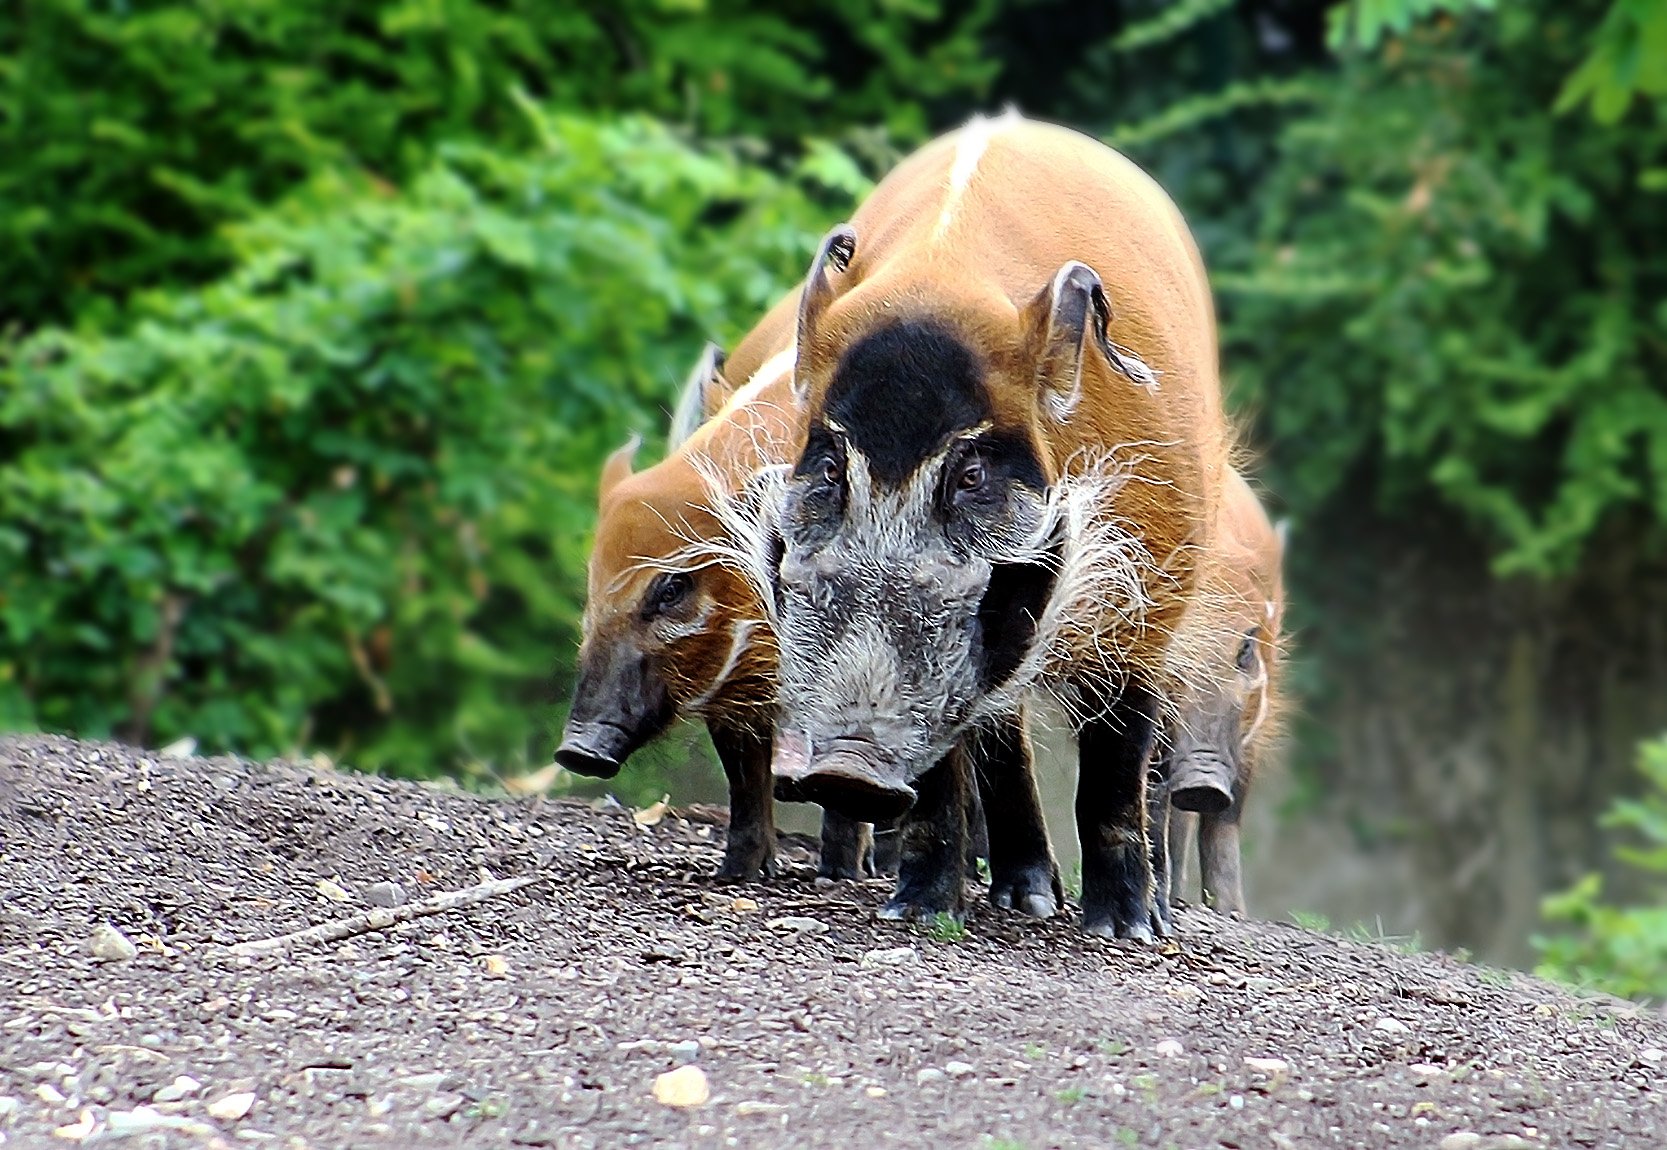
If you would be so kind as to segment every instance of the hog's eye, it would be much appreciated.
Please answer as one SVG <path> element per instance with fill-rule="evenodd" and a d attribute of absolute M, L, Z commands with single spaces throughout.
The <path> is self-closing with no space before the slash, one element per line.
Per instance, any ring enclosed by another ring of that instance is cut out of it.
<path fill-rule="evenodd" d="M 645 605 L 646 613 L 651 616 L 664 614 L 673 610 L 683 602 L 692 588 L 692 580 L 687 574 L 676 572 L 659 575 L 650 588 Z"/>
<path fill-rule="evenodd" d="M 1248 672 L 1252 670 L 1256 657 L 1256 639 L 1257 633 L 1254 629 L 1244 634 L 1235 659 L 1237 668 L 1241 671 Z"/>
<path fill-rule="evenodd" d="M 838 461 L 831 456 L 825 456 L 822 460 L 820 466 L 820 478 L 822 483 L 828 486 L 835 486 L 840 482 L 841 472 Z"/>
<path fill-rule="evenodd" d="M 987 469 L 981 460 L 973 459 L 963 465 L 956 479 L 956 490 L 961 493 L 973 493 L 982 489 L 987 480 Z"/>

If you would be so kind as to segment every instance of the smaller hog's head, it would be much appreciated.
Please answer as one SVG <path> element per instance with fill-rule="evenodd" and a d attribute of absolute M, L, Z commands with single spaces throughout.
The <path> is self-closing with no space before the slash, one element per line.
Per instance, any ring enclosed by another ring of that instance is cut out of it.
<path fill-rule="evenodd" d="M 771 688 L 769 635 L 758 619 L 757 599 L 743 579 L 713 559 L 703 542 L 719 529 L 703 505 L 705 487 L 696 467 L 678 455 L 634 476 L 630 471 L 634 442 L 611 456 L 602 475 L 600 517 L 588 574 L 588 593 L 574 702 L 555 760 L 564 768 L 586 776 L 613 777 L 630 754 L 666 729 L 678 713 L 701 713 L 719 702 L 767 705 Z"/>
<path fill-rule="evenodd" d="M 1230 806 L 1255 766 L 1255 754 L 1269 719 L 1276 636 L 1272 602 L 1267 604 L 1269 618 L 1231 635 L 1221 654 L 1225 672 L 1205 689 L 1195 690 L 1178 708 L 1170 738 L 1170 797 L 1176 808 L 1207 814 L 1219 814 Z"/>

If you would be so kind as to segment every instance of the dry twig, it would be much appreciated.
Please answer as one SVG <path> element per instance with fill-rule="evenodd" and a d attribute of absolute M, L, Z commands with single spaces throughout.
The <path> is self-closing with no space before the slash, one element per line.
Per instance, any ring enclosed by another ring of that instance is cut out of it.
<path fill-rule="evenodd" d="M 242 942 L 229 947 L 230 953 L 245 956 L 276 953 L 298 945 L 333 942 L 385 929 L 402 922 L 467 906 L 514 891 L 537 881 L 537 876 L 522 876 L 486 882 L 459 890 L 439 894 L 423 900 L 392 908 L 373 908 L 364 912 L 276 937 Z"/>

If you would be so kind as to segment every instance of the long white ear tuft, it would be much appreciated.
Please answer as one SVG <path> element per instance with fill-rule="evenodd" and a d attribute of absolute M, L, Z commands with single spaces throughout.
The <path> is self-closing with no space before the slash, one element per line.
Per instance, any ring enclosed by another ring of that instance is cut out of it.
<path fill-rule="evenodd" d="M 814 362 L 818 348 L 816 337 L 819 323 L 836 294 L 832 276 L 848 271 L 856 252 L 857 236 L 851 225 L 847 223 L 836 227 L 825 236 L 813 261 L 801 293 L 796 343 L 799 350 L 793 378 L 794 401 L 803 404 L 807 390 L 806 367 Z"/>
<path fill-rule="evenodd" d="M 708 342 L 685 382 L 672 417 L 668 439 L 668 449 L 674 449 L 686 442 L 696 429 L 722 407 L 729 390 L 721 372 L 727 355 L 718 344 Z"/>
<path fill-rule="evenodd" d="M 618 484 L 631 476 L 633 459 L 641 443 L 641 436 L 633 434 L 625 444 L 610 454 L 603 466 L 599 486 L 599 496 L 604 499 Z"/>
<path fill-rule="evenodd" d="M 1061 266 L 1051 281 L 1024 309 L 1021 322 L 1025 325 L 1037 365 L 1036 381 L 1051 414 L 1060 423 L 1070 418 L 1081 400 L 1083 363 L 1090 346 L 1099 349 L 1113 368 L 1138 385 L 1154 391 L 1157 386 L 1156 373 L 1134 353 L 1109 339 L 1109 327 L 1113 314 L 1100 276 L 1088 264 L 1072 260 Z"/>

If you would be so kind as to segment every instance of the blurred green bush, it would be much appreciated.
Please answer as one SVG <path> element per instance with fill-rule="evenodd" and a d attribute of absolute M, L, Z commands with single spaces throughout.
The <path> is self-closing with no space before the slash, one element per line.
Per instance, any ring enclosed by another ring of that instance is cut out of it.
<path fill-rule="evenodd" d="M 616 0 L 551 3 L 547 0 L 256 0 L 12 0 L 0 8 L 0 315 L 10 322 L 120 321 L 119 302 L 132 289 L 174 282 L 197 283 L 228 269 L 235 254 L 219 233 L 320 170 L 351 170 L 399 185 L 424 170 L 439 142 L 469 139 L 520 147 L 529 142 L 508 93 L 517 87 L 547 107 L 592 113 L 643 111 L 707 134 L 746 134 L 789 144 L 858 124 L 883 125 L 908 138 L 926 132 L 925 101 L 981 88 L 993 72 L 975 35 L 996 5 L 990 0 L 955 6 L 939 0 Z"/>
<path fill-rule="evenodd" d="M 570 669 L 598 461 L 631 430 L 659 429 L 666 403 L 706 337 L 733 339 L 800 273 L 816 237 L 862 182 L 839 152 L 814 149 L 796 174 L 781 178 L 726 150 L 694 147 L 649 121 L 545 117 L 526 109 L 540 148 L 518 157 L 471 145 L 448 146 L 405 193 L 323 177 L 286 209 L 235 230 L 236 272 L 208 289 L 143 298 L 124 333 L 46 331 L 5 349 L 0 378 L 0 723 L 156 742 L 190 734 L 208 748 L 267 754 L 318 746 L 349 755 L 357 765 L 429 772 L 471 757 L 497 763 L 523 762 L 540 725 L 539 688 Z"/>
<path fill-rule="evenodd" d="M 1540 974 L 1626 997 L 1667 1000 L 1667 903 L 1660 901 L 1645 905 L 1618 905 L 1603 901 L 1601 876 L 1592 873 L 1568 890 L 1546 900 L 1543 910 L 1547 921 L 1567 928 L 1564 932 L 1535 940 L 1541 952 Z M 1667 739 L 1667 734 L 1640 747 L 1639 765 L 1646 787 L 1640 798 L 1616 800 L 1603 820 L 1603 826 L 1628 832 L 1642 844 L 1617 846 L 1615 860 L 1659 893 L 1667 883 Z"/>

